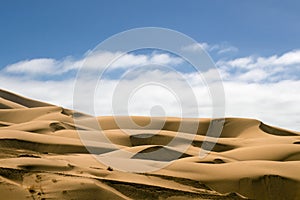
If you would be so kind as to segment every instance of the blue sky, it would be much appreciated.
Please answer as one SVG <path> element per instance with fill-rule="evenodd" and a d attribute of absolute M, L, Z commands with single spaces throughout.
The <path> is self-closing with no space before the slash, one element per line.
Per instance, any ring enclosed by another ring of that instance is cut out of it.
<path fill-rule="evenodd" d="M 2 0 L 0 8 L 0 57 L 0 66 L 2 67 L 20 60 L 41 57 L 61 58 L 69 55 L 80 56 L 89 49 L 108 37 L 121 31 L 137 27 L 150 26 L 155 26 L 169 28 L 182 32 L 197 40 L 215 44 L 216 43 L 227 42 L 239 48 L 239 56 L 258 54 L 265 56 L 288 51 L 299 47 L 300 41 L 299 11 L 300 1 L 263 1 L 255 0 L 247 1 L 231 0 L 181 1 L 175 0 L 157 1 L 140 1 L 136 0 L 128 1 L 117 0 L 105 1 L 60 1 L 56 0 L 46 1 L 30 0 L 26 1 Z"/>
<path fill-rule="evenodd" d="M 200 46 L 210 54 L 214 61 L 223 80 L 224 89 L 226 98 L 226 116 L 255 118 L 270 124 L 300 131 L 299 109 L 300 95 L 298 91 L 300 86 L 300 1 L 272 1 L 210 0 L 180 1 L 176 0 L 130 1 L 113 0 L 109 1 L 60 1 L 56 0 L 50 1 L 8 1 L 0 1 L 0 87 L 23 95 L 69 108 L 73 108 L 73 93 L 76 74 L 79 67 L 84 61 L 84 56 L 98 44 L 113 35 L 133 28 L 148 27 L 160 27 L 172 29 L 184 33 L 199 42 L 198 46 L 186 46 L 185 50 L 193 52 Z M 180 92 L 186 92 L 184 85 L 172 71 L 167 72 L 154 70 L 137 70 L 132 79 L 118 82 L 115 76 L 127 72 L 134 71 L 135 67 L 143 66 L 154 63 L 168 65 L 181 72 L 186 72 L 182 78 L 188 81 L 193 91 L 197 91 L 197 102 L 201 113 L 200 117 L 209 117 L 211 111 L 209 95 L 206 88 L 196 74 L 186 70 L 188 65 L 173 54 L 157 51 L 144 51 L 128 53 L 119 58 L 113 67 L 113 73 L 109 74 L 95 95 L 99 100 L 95 106 L 97 115 L 111 115 L 111 111 L 114 87 L 121 83 L 123 88 L 132 88 L 142 80 L 147 81 L 162 81 L 165 85 L 171 84 Z M 155 86 L 147 87 L 133 95 L 129 107 L 134 115 L 147 115 L 153 106 L 157 105 L 166 108 L 165 113 L 171 116 L 178 116 L 176 100 L 171 93 Z M 95 55 L 92 61 L 98 64 L 106 60 L 120 56 L 120 52 L 104 52 Z M 183 103 L 189 112 L 195 109 L 188 100 Z M 208 77 L 213 75 L 207 72 Z"/>

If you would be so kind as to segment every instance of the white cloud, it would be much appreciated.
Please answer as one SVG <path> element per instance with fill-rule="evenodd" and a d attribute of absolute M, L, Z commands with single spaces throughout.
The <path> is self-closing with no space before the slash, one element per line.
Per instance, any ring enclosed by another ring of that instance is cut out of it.
<path fill-rule="evenodd" d="M 154 54 L 154 56 L 153 54 L 151 58 L 150 56 L 149 63 L 152 63 L 162 65 L 170 65 L 172 66 L 177 65 L 183 63 L 183 60 L 181 58 L 177 57 L 172 57 L 168 54 Z"/>
<path fill-rule="evenodd" d="M 137 66 L 141 66 L 153 64 L 162 65 L 177 65 L 183 62 L 181 58 L 172 56 L 168 54 L 164 53 L 148 55 L 125 54 L 120 52 L 96 52 L 82 59 L 76 60 L 69 57 L 59 60 L 52 59 L 48 58 L 41 58 L 21 61 L 14 64 L 9 65 L 5 67 L 3 71 L 7 73 L 14 74 L 26 74 L 30 76 L 37 76 L 44 75 L 48 76 L 55 75 L 60 75 L 68 72 L 72 70 L 77 70 L 83 66 L 88 69 L 93 69 L 104 68 L 107 66 L 111 69 L 124 68 L 124 69 Z"/>
<path fill-rule="evenodd" d="M 83 59 L 79 60 L 72 66 L 70 67 L 77 69 L 82 66 L 91 69 L 106 68 L 104 67 L 109 66 L 112 68 L 127 68 L 132 66 L 143 65 L 149 61 L 148 55 L 140 55 L 128 54 L 124 54 L 121 52 L 95 52 L 89 55 L 88 55 Z"/>
<path fill-rule="evenodd" d="M 288 52 L 282 55 L 274 55 L 267 57 L 256 57 L 252 56 L 240 58 L 238 58 L 231 60 L 219 60 L 216 64 L 223 72 L 225 80 L 231 80 L 253 82 L 261 82 L 259 81 L 268 82 L 277 82 L 282 80 L 291 79 L 298 79 L 300 72 L 300 50 L 293 50 L 295 51 Z"/>
<path fill-rule="evenodd" d="M 297 90 L 300 86 L 300 81 L 287 80 L 275 83 L 264 84 L 254 83 L 249 84 L 244 82 L 225 82 L 224 84 L 227 104 L 225 109 L 227 110 L 226 115 L 228 116 L 247 117 L 259 119 L 265 122 L 276 126 L 288 128 L 289 129 L 300 130 L 300 122 L 299 118 L 300 114 L 300 110 L 298 104 L 300 100 L 300 95 Z"/>
<path fill-rule="evenodd" d="M 245 68 L 249 67 L 249 65 L 253 63 L 253 58 L 249 57 L 244 57 L 242 58 L 238 58 L 233 60 L 227 61 L 218 61 L 217 64 L 218 65 L 223 67 L 223 65 L 227 67 L 228 66 L 230 66 L 230 68 Z"/>
<path fill-rule="evenodd" d="M 202 43 L 197 43 L 186 46 L 182 48 L 182 50 L 190 52 L 193 52 L 198 51 L 202 49 L 208 52 L 215 52 L 218 54 L 234 53 L 238 52 L 238 48 L 234 46 L 230 45 L 226 43 L 220 44 L 209 44 L 204 42 Z"/>
<path fill-rule="evenodd" d="M 5 71 L 11 73 L 22 73 L 33 74 L 48 73 L 52 74 L 54 73 L 60 68 L 60 64 L 53 59 L 45 58 L 38 58 L 40 59 L 27 60 L 18 62 L 14 64 L 10 65 L 5 68 Z"/>
<path fill-rule="evenodd" d="M 230 68 L 241 68 L 245 69 L 262 68 L 268 68 L 284 66 L 299 65 L 300 65 L 300 50 L 295 50 L 286 53 L 280 56 L 276 55 L 274 55 L 267 57 L 256 57 L 252 56 L 248 57 L 237 58 L 233 60 L 225 61 L 221 60 L 217 62 L 217 65 Z"/>
<path fill-rule="evenodd" d="M 291 65 L 300 64 L 300 50 L 296 50 L 294 51 L 288 52 L 279 57 L 276 57 L 276 60 L 274 61 L 276 65 Z"/>
<path fill-rule="evenodd" d="M 253 69 L 255 70 L 251 70 L 241 74 L 240 76 L 239 74 L 238 80 L 242 81 L 251 82 L 259 82 L 266 79 L 268 77 L 268 73 L 265 71 L 261 69 Z"/>
<path fill-rule="evenodd" d="M 208 51 L 209 51 L 210 47 L 210 45 L 208 45 L 208 44 L 204 42 L 205 43 L 196 43 L 183 47 L 182 50 L 191 52 L 203 49 L 203 50 Z"/>
<path fill-rule="evenodd" d="M 223 46 L 224 47 L 220 46 L 216 49 L 218 49 L 218 54 L 221 54 L 233 52 L 237 52 L 238 50 L 236 47 L 230 46 L 229 47 Z"/>
<path fill-rule="evenodd" d="M 226 116 L 247 117 L 256 118 L 270 124 L 296 130 L 300 130 L 300 110 L 298 105 L 300 101 L 300 94 L 298 91 L 300 87 L 299 73 L 300 59 L 300 50 L 294 50 L 281 55 L 275 55 L 267 57 L 259 57 L 251 56 L 227 60 L 221 60 L 216 63 L 225 82 L 223 82 L 226 98 Z M 210 93 L 205 84 L 197 73 L 186 73 L 182 77 L 178 77 L 174 72 L 165 72 L 158 70 L 147 71 L 146 69 L 139 71 L 133 70 L 134 76 L 121 82 L 122 87 L 118 92 L 125 92 L 126 88 L 134 88 L 144 82 L 158 81 L 165 85 L 173 88 L 174 93 L 170 92 L 164 88 L 158 88 L 158 86 L 146 86 L 139 89 L 133 94 L 128 106 L 131 114 L 138 115 L 149 115 L 151 108 L 155 105 L 159 105 L 165 108 L 167 115 L 179 115 L 180 111 L 176 98 L 173 94 L 180 93 L 184 97 L 182 101 L 183 108 L 192 117 L 195 112 L 195 108 L 190 102 L 191 97 L 186 85 L 187 81 L 196 95 L 200 117 L 207 117 L 211 116 L 212 108 L 210 97 Z M 31 74 L 40 74 L 44 73 L 55 74 L 78 69 L 83 61 L 82 59 L 73 61 L 70 57 L 61 60 L 47 59 L 35 59 L 27 61 L 23 61 L 6 67 L 2 72 L 0 76 L 0 84 L 2 88 L 36 99 L 71 108 L 73 101 L 74 77 L 68 79 L 43 81 L 32 78 Z M 182 64 L 182 61 L 167 54 L 157 54 L 126 54 L 122 57 L 112 64 L 112 68 L 121 68 L 129 70 L 131 66 L 137 66 L 144 65 L 148 63 L 157 63 L 171 65 Z M 98 114 L 107 115 L 112 114 L 112 101 L 114 90 L 119 80 L 115 80 L 105 79 L 95 94 L 96 100 L 95 108 Z M 115 53 L 103 52 L 98 54 L 90 60 L 90 68 L 106 63 L 102 59 L 118 58 L 121 54 L 120 52 Z M 214 73 L 209 71 L 204 75 L 210 80 L 214 81 Z M 29 77 L 25 80 L 13 75 L 20 72 L 24 73 L 24 77 Z M 85 87 L 90 87 L 88 81 Z M 120 108 L 119 112 L 126 112 Z M 42 71 L 40 65 L 44 66 Z"/>
<path fill-rule="evenodd" d="M 74 80 L 60 80 L 62 81 L 55 80 L 51 81 L 33 80 L 31 79 L 23 80 L 18 77 L 8 76 L 1 74 L 0 77 L 0 82 L 1 88 L 10 91 L 15 92 L 22 95 L 33 99 L 42 101 L 56 105 L 63 106 L 67 108 L 72 108 L 73 102 L 73 94 L 72 94 L 74 87 Z"/>

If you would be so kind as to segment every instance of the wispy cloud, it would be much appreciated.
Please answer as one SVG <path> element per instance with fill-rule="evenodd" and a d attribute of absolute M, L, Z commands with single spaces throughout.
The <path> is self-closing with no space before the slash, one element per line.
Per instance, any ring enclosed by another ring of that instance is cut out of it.
<path fill-rule="evenodd" d="M 221 60 L 217 61 L 216 65 L 222 70 L 223 74 L 223 78 L 226 80 L 230 80 L 252 82 L 276 82 L 284 80 L 294 80 L 299 78 L 300 74 L 300 50 L 295 50 L 288 52 L 281 55 L 275 55 L 267 57 L 257 57 L 253 56 L 238 58 L 231 60 Z"/>
<path fill-rule="evenodd" d="M 177 65 L 183 62 L 182 58 L 171 56 L 170 54 L 162 53 L 155 53 L 148 55 L 140 55 L 129 53 L 128 54 L 120 52 L 97 52 L 99 53 L 94 53 L 84 58 L 75 60 L 71 57 L 67 57 L 60 60 L 57 60 L 49 58 L 39 58 L 30 60 L 26 60 L 22 61 L 6 66 L 2 71 L 6 73 L 13 74 L 26 75 L 31 77 L 36 76 L 45 75 L 49 76 L 56 75 L 61 75 L 68 72 L 72 71 L 77 70 L 82 66 L 90 70 L 102 68 L 109 67 L 109 69 L 117 69 L 119 68 L 124 69 L 137 66 L 143 66 L 152 64 L 163 65 Z"/>
<path fill-rule="evenodd" d="M 22 74 L 24 73 L 32 75 L 34 74 L 47 73 L 53 74 L 55 71 L 60 69 L 61 68 L 61 64 L 54 59 L 46 58 L 39 58 L 41 59 L 26 60 L 15 63 L 6 67 L 5 67 L 4 71 L 10 73 L 14 73 L 12 74 L 18 73 Z"/>
<path fill-rule="evenodd" d="M 227 43 L 217 44 L 209 44 L 205 42 L 201 43 L 198 43 L 192 44 L 188 46 L 183 47 L 183 50 L 191 52 L 196 51 L 200 49 L 202 49 L 208 52 L 215 52 L 218 54 L 234 53 L 238 52 L 238 48 Z"/>

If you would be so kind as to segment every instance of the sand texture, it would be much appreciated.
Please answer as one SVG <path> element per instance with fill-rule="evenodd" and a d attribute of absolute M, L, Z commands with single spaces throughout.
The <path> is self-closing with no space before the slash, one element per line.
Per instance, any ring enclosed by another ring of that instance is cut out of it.
<path fill-rule="evenodd" d="M 206 140 L 205 135 L 212 119 L 194 119 L 164 118 L 131 117 L 134 122 L 140 125 L 139 129 L 130 125 L 126 126 L 126 121 L 129 117 L 119 117 L 118 121 L 125 122 L 125 128 L 120 129 L 113 117 L 96 117 L 102 128 L 102 133 L 108 140 L 97 142 L 97 129 L 89 125 L 87 115 L 49 104 L 32 100 L 0 89 L 0 199 L 107 199 L 257 199 L 300 199 L 300 136 L 299 132 L 285 130 L 267 125 L 256 119 L 226 118 L 222 132 L 218 140 L 210 139 L 217 142 L 207 156 L 200 158 L 199 153 L 206 147 L 202 144 L 211 145 Z M 169 163 L 163 168 L 158 170 L 145 172 L 127 172 L 105 164 L 98 161 L 95 156 L 107 156 L 119 162 L 120 166 L 140 168 L 157 165 L 161 163 Z M 180 129 L 181 134 L 177 134 L 181 121 L 199 124 L 195 135 L 190 133 L 189 128 Z M 78 130 L 86 136 L 85 140 L 90 141 L 87 148 L 83 143 L 79 134 Z M 121 151 L 131 152 L 128 157 L 123 157 Z M 80 120 L 76 124 L 73 120 L 74 116 L 79 116 Z M 188 145 L 187 149 L 183 152 L 181 146 Z M 176 144 L 169 145 L 176 136 Z M 95 155 L 89 153 L 90 148 Z M 151 121 L 151 126 L 146 125 Z M 107 141 L 116 145 L 110 145 Z"/>

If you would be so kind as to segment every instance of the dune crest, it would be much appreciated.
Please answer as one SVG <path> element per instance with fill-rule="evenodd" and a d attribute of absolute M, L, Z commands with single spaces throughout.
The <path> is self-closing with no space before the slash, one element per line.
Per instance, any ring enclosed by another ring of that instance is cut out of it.
<path fill-rule="evenodd" d="M 300 133 L 269 126 L 255 119 L 226 118 L 220 138 L 213 138 L 207 142 L 204 138 L 212 119 L 194 119 L 134 117 L 117 117 L 122 124 L 122 130 L 113 117 L 98 117 L 97 119 L 107 140 L 97 141 L 97 128 L 89 125 L 85 114 L 49 104 L 29 99 L 0 89 L 0 196 L 10 199 L 185 199 L 300 199 Z M 95 155 L 107 155 L 124 165 L 129 165 L 138 160 L 141 166 L 154 165 L 162 162 L 171 162 L 160 170 L 147 173 L 133 173 L 116 170 L 111 166 L 107 166 L 95 159 Z M 204 158 L 199 158 L 199 152 L 213 145 L 212 151 Z M 198 128 L 195 135 L 191 134 L 188 124 L 197 124 Z M 84 146 L 78 130 L 89 140 L 88 146 Z M 127 158 L 120 156 L 122 151 L 129 152 L 131 156 Z M 185 152 L 181 152 L 181 145 L 189 145 Z M 177 133 L 182 121 L 187 125 Z M 134 121 L 137 125 L 133 126 L 127 123 L 129 119 Z M 80 117 L 80 123 L 74 123 L 74 117 Z M 175 137 L 177 143 L 171 143 Z M 90 149 L 95 154 L 91 156 Z"/>

